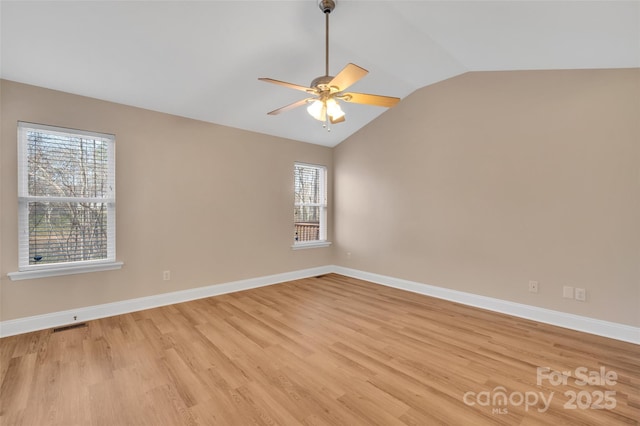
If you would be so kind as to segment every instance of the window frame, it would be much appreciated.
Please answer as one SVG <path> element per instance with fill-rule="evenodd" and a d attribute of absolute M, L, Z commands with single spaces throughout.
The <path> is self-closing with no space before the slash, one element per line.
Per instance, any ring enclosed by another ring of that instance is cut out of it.
<path fill-rule="evenodd" d="M 294 208 L 303 206 L 314 207 L 319 207 L 319 234 L 317 240 L 303 241 L 297 241 L 295 235 L 295 215 L 294 218 L 294 241 L 291 247 L 295 250 L 302 249 L 324 247 L 331 245 L 327 238 L 328 232 L 327 228 L 328 206 L 328 171 L 327 167 L 323 165 L 300 162 L 295 162 L 293 175 L 294 183 L 293 187 L 294 191 Z M 319 186 L 321 195 L 319 203 L 299 203 L 295 202 L 295 190 L 296 168 L 301 167 L 312 168 L 320 171 L 320 179 Z"/>
<path fill-rule="evenodd" d="M 116 269 L 120 269 L 123 263 L 116 261 L 116 203 L 115 180 L 115 135 L 34 123 L 19 121 L 17 138 L 18 156 L 17 172 L 18 182 L 18 271 L 7 274 L 13 280 L 37 278 Z M 81 137 L 87 139 L 99 139 L 107 144 L 107 176 L 109 188 L 107 196 L 97 197 L 49 196 L 29 194 L 28 180 L 29 176 L 29 142 L 26 135 L 31 131 L 38 131 L 46 133 Z M 104 203 L 106 207 L 106 229 L 107 238 L 106 257 L 101 259 L 79 260 L 40 264 L 29 264 L 29 254 L 30 228 L 29 219 L 29 202 L 65 202 L 80 203 L 85 202 Z"/>

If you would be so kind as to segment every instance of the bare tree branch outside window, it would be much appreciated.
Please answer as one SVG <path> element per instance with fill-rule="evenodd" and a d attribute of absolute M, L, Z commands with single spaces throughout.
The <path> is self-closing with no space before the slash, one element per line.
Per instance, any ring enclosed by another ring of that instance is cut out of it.
<path fill-rule="evenodd" d="M 24 135 L 26 146 L 27 180 L 22 202 L 27 207 L 28 223 L 28 265 L 33 265 L 101 260 L 109 258 L 109 204 L 114 191 L 111 171 L 109 141 L 96 137 L 46 131 L 37 129 L 27 129 Z"/>

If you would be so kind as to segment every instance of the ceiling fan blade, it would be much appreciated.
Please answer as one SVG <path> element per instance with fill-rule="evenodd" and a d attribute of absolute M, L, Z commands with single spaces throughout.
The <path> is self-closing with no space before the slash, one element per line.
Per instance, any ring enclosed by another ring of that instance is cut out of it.
<path fill-rule="evenodd" d="M 285 112 L 303 105 L 315 98 L 306 98 L 308 99 L 303 99 L 301 100 L 288 105 L 272 111 L 267 114 L 269 115 L 277 115 L 281 113 Z"/>
<path fill-rule="evenodd" d="M 315 89 L 291 83 L 281 81 L 269 78 L 258 78 L 259 80 L 275 84 L 302 91 L 309 93 L 316 93 Z"/>
<path fill-rule="evenodd" d="M 338 87 L 338 91 L 343 91 L 362 78 L 368 73 L 368 71 L 352 63 L 349 63 L 333 78 L 329 84 L 329 86 L 333 86 Z"/>
<path fill-rule="evenodd" d="M 389 108 L 395 106 L 400 100 L 400 98 L 377 95 L 358 93 L 343 93 L 339 94 L 339 98 L 347 102 L 371 105 L 385 107 Z"/>
<path fill-rule="evenodd" d="M 335 124 L 340 123 L 345 121 L 345 117 L 344 115 L 334 120 L 333 118 L 329 117 L 330 121 L 330 123 Z"/>

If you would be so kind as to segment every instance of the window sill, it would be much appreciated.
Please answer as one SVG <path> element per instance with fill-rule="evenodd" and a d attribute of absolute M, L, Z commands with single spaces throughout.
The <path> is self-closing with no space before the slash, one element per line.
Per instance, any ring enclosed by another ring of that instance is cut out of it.
<path fill-rule="evenodd" d="M 312 241 L 308 242 L 303 242 L 295 243 L 290 247 L 294 250 L 307 249 L 312 248 L 316 248 L 327 247 L 331 245 L 331 242 L 327 241 Z"/>
<path fill-rule="evenodd" d="M 66 275 L 103 271 L 121 269 L 123 265 L 123 262 L 112 262 L 108 263 L 104 263 L 88 265 L 73 266 L 49 268 L 50 269 L 38 269 L 26 271 L 11 272 L 7 274 L 12 281 L 19 280 L 32 279 Z"/>

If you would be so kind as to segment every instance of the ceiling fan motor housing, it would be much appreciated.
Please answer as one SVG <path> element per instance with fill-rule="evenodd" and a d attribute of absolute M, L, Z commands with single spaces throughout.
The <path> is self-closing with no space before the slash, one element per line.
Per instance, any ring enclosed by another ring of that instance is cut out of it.
<path fill-rule="evenodd" d="M 319 7 L 325 14 L 333 11 L 335 7 L 335 1 L 333 0 L 319 0 L 319 4 L 318 2 Z"/>
<path fill-rule="evenodd" d="M 311 82 L 311 83 L 310 87 L 318 89 L 319 92 L 323 92 L 331 89 L 329 83 L 333 80 L 334 76 L 321 76 L 316 78 Z"/>

